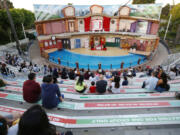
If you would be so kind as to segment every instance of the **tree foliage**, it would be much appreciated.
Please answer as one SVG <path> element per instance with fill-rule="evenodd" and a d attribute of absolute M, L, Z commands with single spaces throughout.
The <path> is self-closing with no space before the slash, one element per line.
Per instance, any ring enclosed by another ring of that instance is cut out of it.
<path fill-rule="evenodd" d="M 168 4 L 164 7 L 163 7 L 161 15 L 161 21 L 160 28 L 164 30 L 159 32 L 159 33 L 161 37 L 164 37 L 165 31 L 167 27 L 170 16 L 171 13 L 172 16 L 169 27 L 167 35 L 167 39 L 171 39 L 174 40 L 176 36 L 177 32 L 178 24 L 180 24 L 180 4 L 179 4 L 172 6 L 171 7 L 171 12 L 170 9 L 170 5 Z"/>
<path fill-rule="evenodd" d="M 10 0 L 6 0 L 7 1 L 7 5 L 9 9 L 11 9 L 14 8 L 13 3 L 12 2 L 10 2 Z M 4 10 L 4 4 L 3 4 L 3 0 L 1 0 L 2 5 L 0 6 L 0 9 L 2 9 L 2 7 L 3 7 Z M 3 6 L 1 7 L 1 6 Z"/>
<path fill-rule="evenodd" d="M 34 13 L 28 10 L 22 9 L 20 10 L 23 12 L 24 16 L 24 25 L 25 29 L 30 29 L 36 26 L 34 26 L 35 17 Z"/>
<path fill-rule="evenodd" d="M 169 16 L 170 8 L 170 4 L 168 4 L 162 8 L 161 14 L 161 18 L 164 19 L 168 18 Z"/>
<path fill-rule="evenodd" d="M 132 4 L 151 4 L 155 3 L 156 0 L 133 0 Z"/>
<path fill-rule="evenodd" d="M 172 8 L 171 12 L 172 16 L 172 22 L 176 24 L 180 23 L 180 3 L 176 5 Z"/>
<path fill-rule="evenodd" d="M 35 20 L 34 13 L 33 13 L 30 11 L 23 9 L 18 9 L 12 8 L 14 9 L 10 9 L 10 11 L 15 27 L 17 34 L 19 39 L 23 39 L 24 37 L 22 28 L 22 24 L 24 24 L 25 29 L 30 29 L 34 27 L 34 22 Z M 14 42 L 14 39 L 12 35 L 11 34 L 11 29 L 10 24 L 8 19 L 7 14 L 5 9 L 0 9 L 0 35 L 3 35 L 0 38 L 0 44 L 2 44 L 10 42 L 10 35 L 12 39 Z M 2 41 L 1 39 L 2 37 Z"/>

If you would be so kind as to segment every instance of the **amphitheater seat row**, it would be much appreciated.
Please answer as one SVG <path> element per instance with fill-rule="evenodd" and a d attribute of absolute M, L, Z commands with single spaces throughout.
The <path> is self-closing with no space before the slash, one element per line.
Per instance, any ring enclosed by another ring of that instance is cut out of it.
<path fill-rule="evenodd" d="M 127 115 L 120 115 L 100 116 L 84 116 L 72 117 L 60 115 L 57 115 L 48 113 L 48 117 L 49 117 L 51 123 L 59 127 L 70 128 L 83 128 L 98 127 L 102 127 L 129 126 L 137 126 L 156 125 L 171 125 L 180 124 L 180 113 L 167 113 L 149 114 Z M 6 106 L 4 106 L 0 105 L 0 112 L 8 113 L 17 112 L 23 113 L 25 110 L 26 109 L 17 108 Z"/>
<path fill-rule="evenodd" d="M 178 100 L 159 100 L 157 101 L 151 100 L 147 101 L 130 101 L 116 102 L 118 101 L 112 102 L 114 101 L 106 102 L 108 101 L 104 102 L 69 102 L 65 101 L 59 104 L 58 107 L 59 108 L 61 108 L 73 110 L 101 110 L 118 109 L 130 109 L 137 108 L 135 109 L 144 108 L 157 108 L 164 107 L 162 108 L 176 107 L 180 107 L 180 101 Z M 23 99 L 22 95 L 8 93 L 4 92 L 0 92 L 0 98 L 16 102 L 25 102 Z M 41 104 L 41 101 L 37 103 Z"/>
<path fill-rule="evenodd" d="M 7 85 L 18 86 L 23 86 L 23 82 L 19 81 L 5 81 L 9 84 Z M 142 87 L 139 85 L 133 85 L 131 86 L 122 86 L 122 89 L 138 89 Z M 70 84 L 71 83 L 67 84 L 61 83 L 63 84 L 59 84 L 57 85 L 61 88 L 74 88 L 74 85 Z M 174 83 L 170 82 L 172 83 L 170 83 L 171 87 L 176 87 L 180 86 L 180 83 Z M 173 82 L 177 82 L 179 80 L 174 80 Z"/>
<path fill-rule="evenodd" d="M 120 93 L 124 93 L 122 94 L 129 93 L 146 93 L 157 92 L 153 90 L 148 90 L 144 88 L 133 89 L 132 87 L 132 89 L 128 88 L 124 89 L 126 88 L 122 89 L 124 88 L 120 89 Z M 1 87 L 0 90 L 5 90 L 9 91 L 20 92 L 22 93 L 22 87 L 12 86 L 4 86 L 6 87 Z M 73 94 L 77 93 L 74 88 L 60 88 L 61 92 L 64 93 L 75 93 Z M 169 91 L 172 92 L 179 92 L 180 90 L 180 86 L 174 86 L 176 87 L 171 87 Z"/>

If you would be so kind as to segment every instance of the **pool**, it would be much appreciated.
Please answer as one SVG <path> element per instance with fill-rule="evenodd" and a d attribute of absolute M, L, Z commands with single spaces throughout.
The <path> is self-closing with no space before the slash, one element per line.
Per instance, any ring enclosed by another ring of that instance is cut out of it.
<path fill-rule="evenodd" d="M 63 49 L 64 50 L 58 51 L 54 51 L 56 52 L 49 53 L 49 60 L 54 63 L 58 64 L 58 58 L 62 59 L 61 60 L 61 65 L 73 68 L 77 67 L 75 63 L 78 62 L 79 64 L 79 68 L 89 69 L 88 68 L 92 70 L 97 70 L 98 68 L 98 64 L 101 63 L 102 70 L 103 69 L 119 69 L 121 65 L 121 62 L 124 62 L 124 64 L 123 68 L 127 68 L 129 67 L 136 66 L 139 58 L 141 59 L 140 64 L 144 63 L 146 61 L 146 57 L 142 55 L 133 54 L 129 54 L 124 56 L 95 56 L 79 54 L 68 51 Z"/>

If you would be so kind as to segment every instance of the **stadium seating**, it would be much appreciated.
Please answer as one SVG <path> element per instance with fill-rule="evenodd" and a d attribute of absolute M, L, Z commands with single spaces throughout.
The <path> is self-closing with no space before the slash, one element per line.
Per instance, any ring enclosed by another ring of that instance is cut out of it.
<path fill-rule="evenodd" d="M 88 130 L 92 127 L 106 128 L 130 126 L 135 126 L 133 127 L 142 126 L 144 127 L 152 125 L 165 126 L 163 125 L 171 126 L 180 124 L 180 101 L 175 98 L 175 92 L 180 91 L 179 79 L 168 82 L 171 84 L 171 88 L 169 92 L 162 93 L 158 93 L 154 91 L 150 91 L 141 88 L 142 83 L 146 78 L 135 78 L 134 81 L 133 86 L 123 86 L 120 94 L 106 94 L 102 95 L 94 94 L 80 94 L 75 92 L 74 88 L 74 81 L 66 80 L 60 81 L 59 86 L 61 91 L 65 97 L 65 101 L 59 105 L 57 109 L 47 110 L 48 116 L 51 122 L 61 129 L 65 128 L 78 129 L 84 129 Z M 15 112 L 19 112 L 23 113 L 31 104 L 24 102 L 22 95 L 22 91 L 23 79 L 12 81 L 8 81 L 8 86 L 0 88 L 0 112 L 6 113 Z M 41 76 L 36 80 L 41 83 L 43 78 Z M 41 105 L 41 102 L 37 103 Z"/>

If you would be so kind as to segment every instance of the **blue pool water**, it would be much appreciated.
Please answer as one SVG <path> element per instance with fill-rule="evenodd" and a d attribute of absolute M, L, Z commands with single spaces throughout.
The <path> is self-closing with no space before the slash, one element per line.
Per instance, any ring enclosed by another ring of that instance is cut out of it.
<path fill-rule="evenodd" d="M 49 54 L 50 57 L 49 58 L 50 61 L 58 64 L 58 60 L 56 59 L 60 58 L 61 60 L 61 65 L 66 66 L 73 68 L 77 67 L 75 63 L 78 62 L 79 64 L 79 68 L 89 69 L 88 68 L 88 63 L 91 70 L 95 70 L 98 69 L 98 64 L 101 63 L 102 69 L 116 69 L 120 68 L 121 62 L 124 62 L 124 64 L 123 68 L 127 68 L 129 67 L 136 66 L 139 58 L 141 59 L 141 62 L 139 63 L 143 63 L 146 61 L 145 56 L 141 55 L 133 54 L 129 54 L 125 56 L 95 56 L 85 55 L 69 52 L 71 51 L 65 50 L 60 50 L 62 51 L 57 51 L 50 53 Z M 111 65 L 112 63 L 112 67 Z"/>

